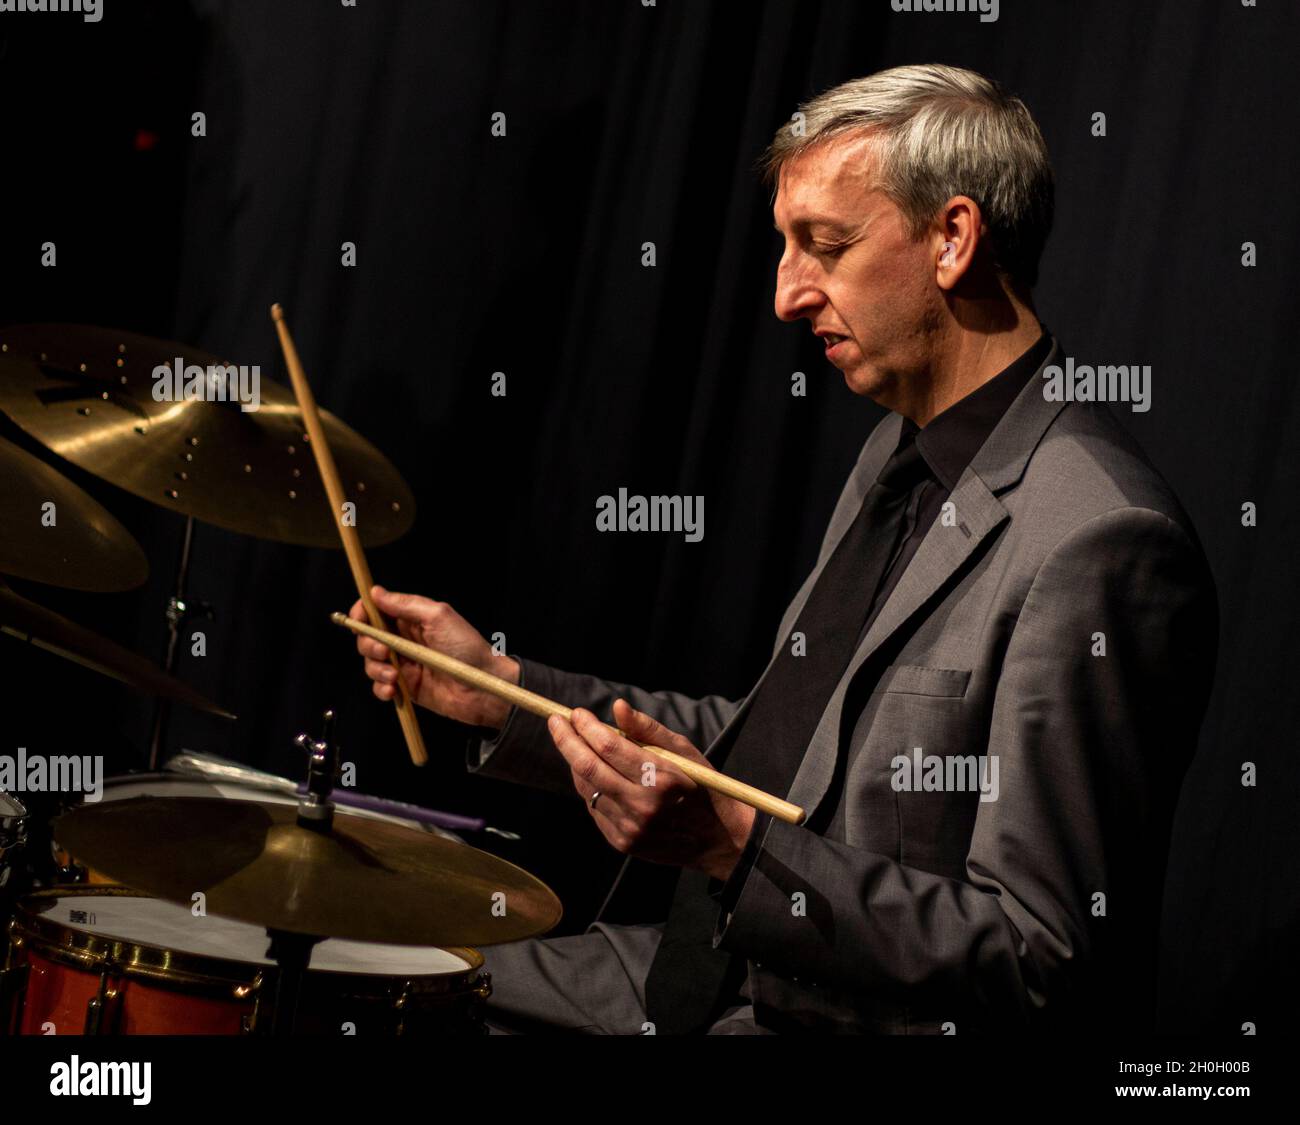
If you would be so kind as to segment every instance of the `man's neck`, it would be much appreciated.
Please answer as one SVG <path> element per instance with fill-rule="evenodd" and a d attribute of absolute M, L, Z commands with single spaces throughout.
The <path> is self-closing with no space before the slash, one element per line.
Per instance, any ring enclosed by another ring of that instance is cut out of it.
<path fill-rule="evenodd" d="M 936 351 L 929 374 L 917 398 L 898 410 L 922 429 L 935 417 L 997 375 L 1032 347 L 1042 335 L 1042 327 L 1033 311 L 1019 304 L 1012 306 L 1015 318 L 1007 317 L 992 331 L 963 328 L 956 319 L 951 322 L 951 330 Z"/>

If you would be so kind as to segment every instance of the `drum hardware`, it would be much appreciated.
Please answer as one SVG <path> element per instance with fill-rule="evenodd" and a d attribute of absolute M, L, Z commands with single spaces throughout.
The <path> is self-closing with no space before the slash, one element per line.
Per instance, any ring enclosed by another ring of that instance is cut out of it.
<path fill-rule="evenodd" d="M 317 741 L 305 732 L 296 736 L 295 745 L 307 754 L 307 791 L 298 799 L 297 824 L 307 830 L 325 835 L 329 834 L 333 826 L 335 805 L 329 800 L 340 768 L 339 749 L 334 737 L 335 717 L 332 708 L 324 711 L 322 735 Z M 309 935 L 268 927 L 269 944 L 266 955 L 279 965 L 270 1031 L 273 1036 L 286 1036 L 294 1033 L 303 982 L 309 966 L 313 948 L 324 938 L 320 935 Z"/>
<path fill-rule="evenodd" d="M 10 878 L 10 869 L 9 865 L 11 853 L 23 847 L 27 838 L 27 825 L 29 813 L 25 804 L 16 796 L 0 790 L 0 889 L 4 888 Z"/>
<path fill-rule="evenodd" d="M 118 1030 L 118 1022 L 121 1006 L 121 991 L 109 984 L 114 975 L 115 967 L 107 965 L 100 973 L 98 990 L 93 998 L 88 1001 L 84 1034 L 89 1035 L 115 1034 Z"/>
<path fill-rule="evenodd" d="M 330 799 L 340 768 L 339 751 L 334 736 L 335 717 L 333 710 L 325 710 L 323 717 L 323 728 L 320 740 L 314 740 L 305 732 L 296 736 L 293 744 L 306 753 L 308 773 L 305 793 L 300 797 L 298 807 L 298 822 L 302 827 L 328 834 L 333 824 L 335 806 Z"/>
<path fill-rule="evenodd" d="M 187 588 L 194 530 L 194 516 L 186 515 L 181 547 L 177 563 L 173 592 L 168 599 L 164 610 L 167 632 L 163 669 L 168 676 L 174 673 L 177 661 L 182 625 L 198 616 L 215 620 L 214 608 L 204 600 L 187 600 Z M 155 704 L 149 744 L 148 769 L 156 770 L 170 716 L 170 703 L 160 698 Z"/>
<path fill-rule="evenodd" d="M 310 936 L 270 928 L 266 931 L 270 939 L 266 955 L 278 965 L 270 1031 L 272 1036 L 282 1037 L 293 1035 L 297 1027 L 297 1015 L 300 1004 L 302 990 L 314 947 L 324 939 L 318 936 Z"/>
<path fill-rule="evenodd" d="M 262 989 L 264 981 L 263 974 L 259 972 L 255 976 L 252 982 L 248 986 L 241 985 L 234 988 L 234 995 L 237 1000 L 242 1000 L 252 996 L 252 1008 L 246 1015 L 241 1016 L 240 1028 L 241 1034 L 248 1035 L 256 1034 L 260 1027 L 259 1019 L 261 1010 L 262 994 Z"/>
<path fill-rule="evenodd" d="M 330 797 L 338 808 L 363 814 L 373 814 L 421 825 L 431 831 L 460 832 L 480 832 L 514 842 L 522 839 L 519 833 L 488 825 L 483 818 L 425 808 L 412 804 L 336 788 Z M 163 765 L 164 773 L 203 778 L 216 784 L 228 782 L 236 786 L 276 793 L 295 798 L 305 792 L 305 784 L 296 784 L 291 780 L 214 755 L 192 751 L 180 751 Z"/>

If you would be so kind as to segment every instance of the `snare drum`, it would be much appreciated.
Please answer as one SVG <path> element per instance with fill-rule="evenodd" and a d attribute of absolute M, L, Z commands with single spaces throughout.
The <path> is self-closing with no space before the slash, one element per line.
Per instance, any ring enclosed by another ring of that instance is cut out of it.
<path fill-rule="evenodd" d="M 20 1034 L 248 1034 L 268 1030 L 278 968 L 267 956 L 267 932 L 251 924 L 210 916 L 195 917 L 189 907 L 158 900 L 119 886 L 71 886 L 36 892 L 21 900 L 10 928 L 11 946 L 5 972 L 10 998 L 4 1026 Z M 328 939 L 314 946 L 301 989 L 295 1027 L 300 1035 L 483 1034 L 481 1009 L 491 991 L 482 955 L 474 949 L 403 946 Z"/>

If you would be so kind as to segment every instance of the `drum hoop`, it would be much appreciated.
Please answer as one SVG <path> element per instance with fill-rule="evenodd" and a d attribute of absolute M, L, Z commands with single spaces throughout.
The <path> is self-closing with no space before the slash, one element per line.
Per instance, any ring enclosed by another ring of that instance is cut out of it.
<path fill-rule="evenodd" d="M 234 989 L 237 997 L 249 996 L 275 977 L 277 966 L 229 959 L 168 948 L 135 939 L 92 933 L 44 916 L 35 908 L 61 899 L 110 897 L 153 898 L 123 885 L 73 886 L 43 888 L 25 895 L 18 903 L 9 930 L 15 941 L 50 961 L 92 971 L 110 970 L 115 975 L 224 993 Z M 468 968 L 433 974 L 381 974 L 311 969 L 304 983 L 309 989 L 318 983 L 333 990 L 352 988 L 359 996 L 381 998 L 396 994 L 457 993 L 475 988 L 485 959 L 479 951 L 470 947 L 440 947 L 468 962 Z"/>

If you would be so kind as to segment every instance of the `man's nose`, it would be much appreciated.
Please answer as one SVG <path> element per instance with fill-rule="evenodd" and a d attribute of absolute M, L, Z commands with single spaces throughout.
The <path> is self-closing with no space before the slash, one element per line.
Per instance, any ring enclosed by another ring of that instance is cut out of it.
<path fill-rule="evenodd" d="M 809 316 L 825 302 L 824 295 L 798 263 L 783 258 L 778 267 L 774 303 L 775 313 L 780 320 L 788 322 Z"/>

